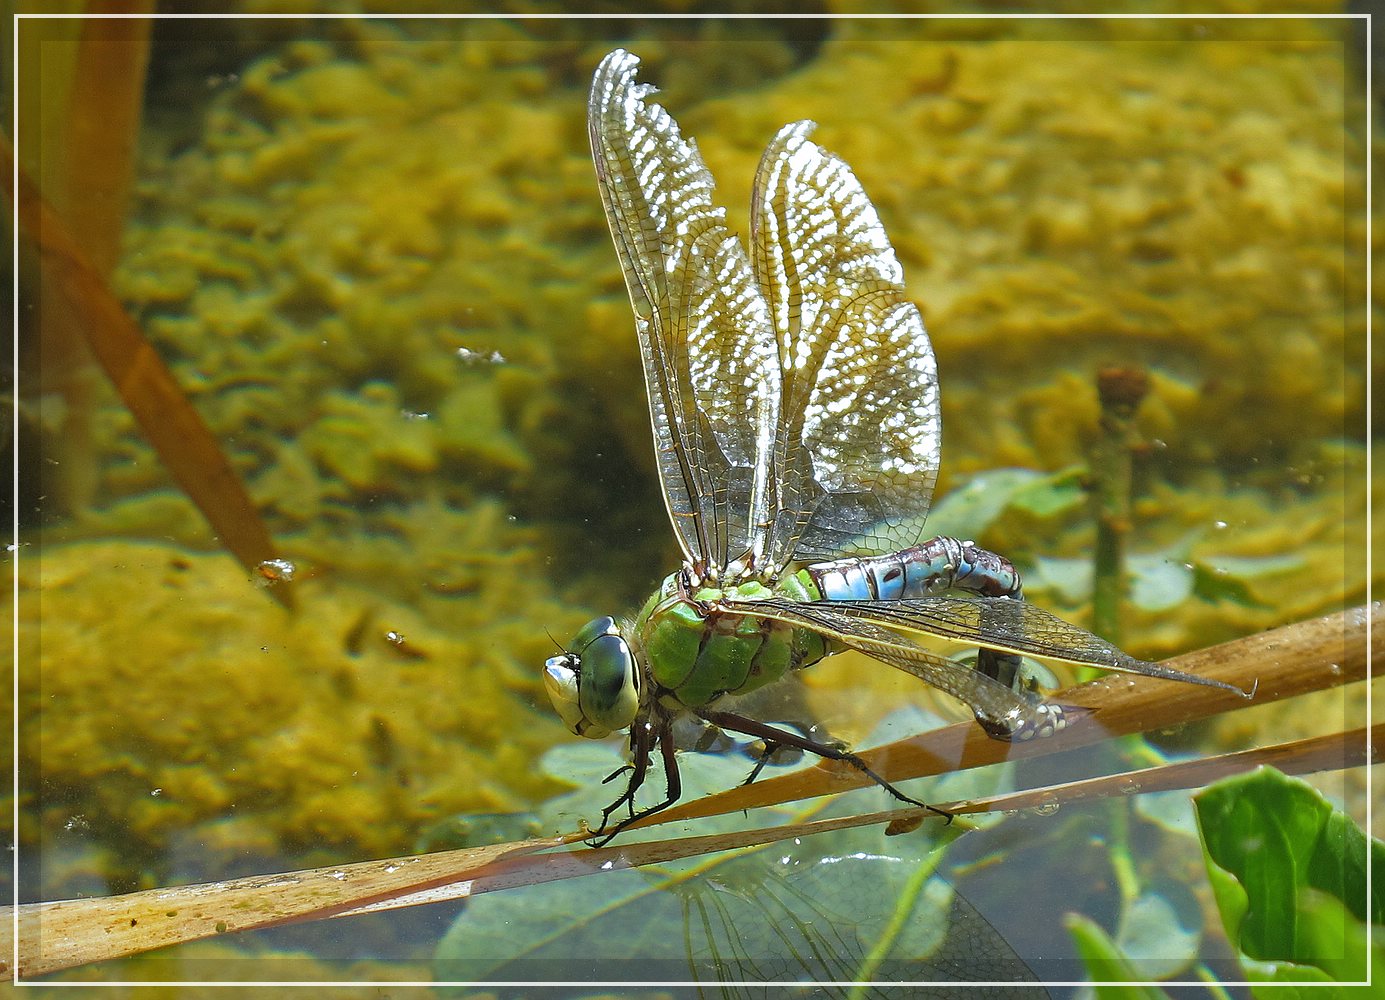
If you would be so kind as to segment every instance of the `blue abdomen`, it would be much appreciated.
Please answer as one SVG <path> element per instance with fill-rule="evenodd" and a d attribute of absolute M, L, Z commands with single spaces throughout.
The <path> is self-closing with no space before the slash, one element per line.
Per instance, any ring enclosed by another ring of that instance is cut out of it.
<path fill-rule="evenodd" d="M 1009 560 L 976 546 L 973 542 L 939 536 L 911 548 L 875 557 L 850 557 L 808 566 L 806 571 L 825 600 L 898 600 L 918 598 L 953 588 L 970 590 L 982 596 L 1020 598 L 1022 594 L 1020 575 Z"/>

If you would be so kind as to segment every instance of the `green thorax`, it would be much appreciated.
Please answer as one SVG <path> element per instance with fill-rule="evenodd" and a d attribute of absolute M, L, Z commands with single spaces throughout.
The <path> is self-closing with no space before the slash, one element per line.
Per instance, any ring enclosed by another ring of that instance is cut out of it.
<path fill-rule="evenodd" d="M 741 601 L 781 598 L 803 601 L 820 599 L 819 591 L 805 570 L 783 577 L 771 587 L 754 581 L 723 589 L 706 587 L 693 591 L 690 599 L 680 594 L 679 573 L 669 576 L 641 610 L 634 624 L 637 645 L 643 649 L 644 670 L 657 687 L 653 697 L 673 700 L 687 708 L 704 707 L 723 694 L 743 694 L 763 686 L 793 670 L 813 664 L 833 650 L 828 639 L 811 631 L 763 617 L 720 611 L 716 603 L 725 598 Z"/>

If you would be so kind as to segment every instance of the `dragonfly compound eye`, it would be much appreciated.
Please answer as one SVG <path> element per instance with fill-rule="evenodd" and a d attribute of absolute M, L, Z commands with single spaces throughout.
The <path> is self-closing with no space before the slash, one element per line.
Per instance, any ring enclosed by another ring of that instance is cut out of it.
<path fill-rule="evenodd" d="M 608 732 L 624 729 L 634 722 L 639 702 L 635 660 L 629 646 L 619 634 L 605 634 L 590 643 L 582 653 L 578 684 L 580 711 L 585 719 Z"/>
<path fill-rule="evenodd" d="M 573 650 L 548 659 L 545 663 L 544 685 L 556 712 L 572 733 L 597 740 L 632 724 L 638 708 L 638 673 L 633 655 L 613 618 L 603 617 L 589 622 L 573 640 Z"/>

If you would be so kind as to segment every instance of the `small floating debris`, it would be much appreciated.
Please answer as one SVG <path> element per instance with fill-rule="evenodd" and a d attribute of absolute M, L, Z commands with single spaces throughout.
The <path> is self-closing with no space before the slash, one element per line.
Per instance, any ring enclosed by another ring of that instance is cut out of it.
<path fill-rule="evenodd" d="M 268 587 L 290 582 L 296 573 L 296 564 L 286 559 L 276 558 L 260 561 L 255 568 L 257 586 Z"/>

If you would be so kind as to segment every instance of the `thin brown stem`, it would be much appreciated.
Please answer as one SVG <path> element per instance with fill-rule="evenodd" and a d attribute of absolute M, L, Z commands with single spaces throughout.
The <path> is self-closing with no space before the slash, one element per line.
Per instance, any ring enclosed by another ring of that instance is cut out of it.
<path fill-rule="evenodd" d="M 271 536 L 229 459 L 156 351 L 120 303 L 86 253 L 23 170 L 17 170 L 18 190 L 10 191 L 21 225 L 38 250 L 43 282 L 70 308 L 94 353 L 125 404 L 179 486 L 205 516 L 222 545 L 251 572 L 276 584 L 268 589 L 269 595 L 286 607 L 292 607 L 292 592 L 286 579 L 276 579 L 271 569 L 278 560 Z M 12 150 L 0 142 L 0 165 L 7 187 L 14 172 Z"/>
<path fill-rule="evenodd" d="M 1135 412 L 1148 391 L 1148 375 L 1140 369 L 1107 366 L 1098 373 L 1097 384 L 1101 408 L 1099 435 L 1091 460 L 1091 502 L 1096 528 L 1092 604 L 1092 630 L 1117 645 L 1121 644 L 1122 607 L 1127 585 L 1125 575 L 1125 543 L 1131 523 L 1132 453 L 1136 441 L 1134 423 Z"/>

